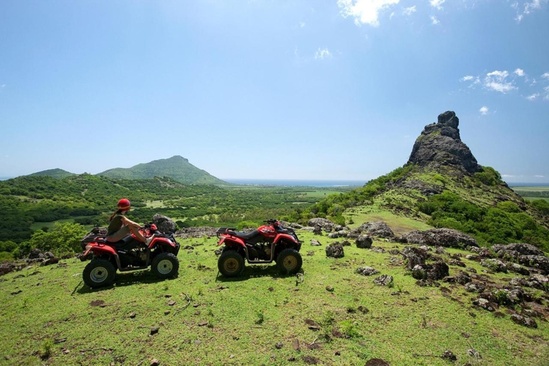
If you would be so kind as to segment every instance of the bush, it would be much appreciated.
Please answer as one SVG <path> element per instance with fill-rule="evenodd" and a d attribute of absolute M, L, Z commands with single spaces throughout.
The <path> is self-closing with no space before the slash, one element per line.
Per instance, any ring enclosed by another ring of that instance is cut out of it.
<path fill-rule="evenodd" d="M 47 232 L 41 230 L 34 233 L 29 241 L 27 242 L 31 249 L 36 248 L 46 251 L 50 251 L 57 256 L 61 256 L 69 254 L 71 255 L 81 250 L 81 240 L 88 231 L 81 225 L 73 223 L 57 223 Z"/>
<path fill-rule="evenodd" d="M 493 186 L 494 186 L 501 183 L 501 175 L 494 169 L 490 167 L 485 167 L 484 166 L 483 171 L 475 173 L 474 175 L 475 179 L 486 185 Z"/>

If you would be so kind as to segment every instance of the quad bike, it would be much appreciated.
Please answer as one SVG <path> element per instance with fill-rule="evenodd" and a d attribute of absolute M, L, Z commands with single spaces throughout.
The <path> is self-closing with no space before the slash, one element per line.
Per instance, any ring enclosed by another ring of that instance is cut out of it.
<path fill-rule="evenodd" d="M 223 227 L 217 230 L 218 242 L 219 246 L 224 245 L 223 249 L 218 259 L 218 268 L 221 274 L 226 277 L 234 277 L 239 275 L 243 271 L 245 264 L 245 260 L 250 264 L 259 264 L 270 263 L 275 261 L 279 270 L 283 274 L 295 274 L 301 269 L 302 263 L 302 258 L 299 252 L 301 244 L 294 230 L 290 228 L 283 227 L 278 220 L 272 219 L 265 221 L 265 224 L 250 232 L 239 232 L 232 228 L 227 228 Z"/>
<path fill-rule="evenodd" d="M 178 274 L 179 262 L 177 256 L 180 246 L 172 234 L 165 234 L 158 231 L 155 224 L 148 224 L 139 231 L 146 237 L 154 236 L 148 246 L 140 241 L 132 234 L 115 243 L 106 242 L 106 233 L 91 232 L 83 239 L 82 244 L 84 251 L 80 258 L 83 261 L 91 258 L 91 262 L 86 265 L 83 271 L 83 280 L 85 284 L 93 288 L 107 286 L 114 282 L 117 270 L 121 272 L 145 269 L 150 266 L 153 273 L 160 279 L 174 277 Z"/>

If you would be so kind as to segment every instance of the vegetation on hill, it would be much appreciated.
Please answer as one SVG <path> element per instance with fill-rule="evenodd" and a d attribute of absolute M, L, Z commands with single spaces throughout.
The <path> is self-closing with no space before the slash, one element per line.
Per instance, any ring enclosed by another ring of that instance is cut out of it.
<path fill-rule="evenodd" d="M 15 247 L 20 247 L 15 255 L 24 255 L 30 247 L 22 244 L 32 242 L 35 235 L 43 235 L 39 232 L 51 230 L 55 222 L 77 223 L 88 229 L 94 226 L 106 226 L 110 214 L 115 210 L 116 202 L 122 197 L 128 197 L 132 203 L 132 210 L 129 215 L 134 220 L 141 223 L 149 223 L 155 214 L 162 214 L 174 220 L 180 228 L 191 226 L 229 226 L 238 227 L 255 226 L 263 220 L 270 218 L 285 218 L 297 207 L 307 207 L 334 190 L 306 187 L 274 187 L 195 185 L 183 184 L 167 177 L 137 180 L 131 179 L 117 179 L 87 174 L 81 174 L 59 179 L 48 176 L 24 176 L 0 182 L 0 252 L 12 253 Z"/>
<path fill-rule="evenodd" d="M 331 196 L 313 205 L 300 213 L 302 218 L 313 216 L 326 217 L 343 224 L 351 209 L 365 205 L 374 211 L 389 211 L 399 215 L 425 222 L 431 226 L 457 229 L 475 237 L 481 245 L 501 243 L 523 242 L 534 244 L 549 253 L 549 202 L 544 200 L 526 201 L 508 187 L 501 179 L 499 173 L 492 168 L 486 167 L 481 171 L 471 175 L 463 174 L 456 179 L 455 170 L 447 169 L 432 170 L 409 164 L 369 182 L 363 187 L 338 195 Z"/>
<path fill-rule="evenodd" d="M 186 184 L 219 185 L 226 185 L 229 184 L 213 176 L 207 172 L 192 165 L 187 159 L 180 156 L 174 156 L 167 159 L 162 159 L 136 165 L 130 168 L 117 168 L 108 170 L 98 174 L 102 176 L 121 179 L 151 179 L 155 177 L 169 177 L 179 182 Z"/>
<path fill-rule="evenodd" d="M 69 172 L 62 169 L 57 168 L 55 169 L 51 169 L 38 172 L 28 175 L 31 176 L 46 176 L 54 178 L 65 178 L 76 174 Z"/>

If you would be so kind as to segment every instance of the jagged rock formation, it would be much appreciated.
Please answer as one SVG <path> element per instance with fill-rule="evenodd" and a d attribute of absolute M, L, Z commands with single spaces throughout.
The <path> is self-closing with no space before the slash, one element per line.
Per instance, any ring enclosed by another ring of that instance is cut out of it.
<path fill-rule="evenodd" d="M 439 168 L 442 166 L 455 168 L 471 174 L 482 170 L 482 169 L 466 144 L 461 141 L 459 130 L 459 120 L 454 111 L 448 111 L 438 115 L 438 122 L 427 125 L 417 139 L 414 145 L 409 159 L 407 164 L 414 164 L 422 167 Z"/>

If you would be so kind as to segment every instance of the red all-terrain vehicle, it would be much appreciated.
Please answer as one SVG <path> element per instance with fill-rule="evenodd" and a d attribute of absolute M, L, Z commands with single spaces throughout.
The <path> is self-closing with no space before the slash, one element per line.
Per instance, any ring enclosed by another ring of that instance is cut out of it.
<path fill-rule="evenodd" d="M 180 247 L 173 235 L 159 232 L 155 224 L 148 224 L 139 231 L 146 237 L 154 235 L 148 246 L 136 239 L 134 235 L 129 235 L 117 243 L 107 243 L 105 234 L 90 232 L 83 241 L 84 251 L 80 258 L 83 261 L 91 258 L 91 262 L 86 265 L 83 271 L 83 282 L 93 288 L 107 286 L 114 282 L 117 270 L 121 272 L 145 269 L 150 266 L 153 273 L 160 279 L 175 277 L 178 273 L 179 263 L 177 256 Z"/>
<path fill-rule="evenodd" d="M 234 277 L 239 275 L 243 271 L 246 259 L 251 264 L 263 264 L 275 261 L 279 270 L 283 274 L 292 274 L 296 273 L 301 269 L 302 263 L 302 258 L 299 252 L 301 245 L 298 237 L 293 229 L 283 227 L 278 220 L 271 219 L 266 221 L 265 224 L 250 232 L 239 232 L 232 228 L 218 228 L 217 235 L 219 239 L 218 245 L 225 245 L 218 260 L 218 268 L 222 275 L 226 277 Z"/>

